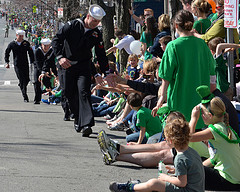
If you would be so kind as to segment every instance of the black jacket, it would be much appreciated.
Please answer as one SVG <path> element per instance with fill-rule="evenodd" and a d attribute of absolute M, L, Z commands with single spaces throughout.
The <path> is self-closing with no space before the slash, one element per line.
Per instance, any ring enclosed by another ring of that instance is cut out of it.
<path fill-rule="evenodd" d="M 102 35 L 98 28 L 92 29 L 85 32 L 84 21 L 79 19 L 67 22 L 57 33 L 55 37 L 54 37 L 52 41 L 52 45 L 56 58 L 59 59 L 63 57 L 69 59 L 72 65 L 78 65 L 82 70 L 86 69 L 86 62 L 91 60 L 92 56 L 92 49 L 95 45 L 95 50 L 97 57 L 98 63 L 100 64 L 100 68 L 103 73 L 108 70 L 108 60 L 105 51 L 103 42 Z M 95 67 L 92 67 L 92 75 L 96 74 L 96 70 Z"/>
<path fill-rule="evenodd" d="M 41 47 L 37 48 L 34 55 L 35 56 L 35 60 L 34 65 L 35 69 L 42 73 L 44 73 L 49 72 L 50 74 L 50 68 L 56 77 L 57 76 L 57 72 L 55 62 L 55 58 L 52 47 L 51 47 L 45 55 Z"/>
<path fill-rule="evenodd" d="M 28 61 L 27 52 L 29 55 L 30 59 L 30 63 L 33 63 L 34 61 L 34 56 L 33 51 L 31 47 L 29 42 L 25 40 L 23 40 L 19 46 L 16 41 L 14 41 L 10 42 L 6 50 L 5 51 L 5 62 L 8 63 L 11 61 L 9 59 L 11 50 L 13 53 L 14 65 L 17 67 L 28 67 Z"/>

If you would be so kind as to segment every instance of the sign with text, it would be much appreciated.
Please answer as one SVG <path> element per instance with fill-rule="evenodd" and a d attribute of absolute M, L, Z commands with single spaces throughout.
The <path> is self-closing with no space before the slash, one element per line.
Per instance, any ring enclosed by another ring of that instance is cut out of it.
<path fill-rule="evenodd" d="M 224 0 L 224 27 L 227 28 L 238 28 L 238 21 L 239 15 L 238 0 Z"/>
<path fill-rule="evenodd" d="M 58 18 L 62 18 L 63 16 L 63 8 L 58 8 Z"/>

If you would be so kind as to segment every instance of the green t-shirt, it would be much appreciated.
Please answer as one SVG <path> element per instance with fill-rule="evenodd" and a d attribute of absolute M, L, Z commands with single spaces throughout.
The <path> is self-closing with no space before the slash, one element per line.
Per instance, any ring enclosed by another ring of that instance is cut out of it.
<path fill-rule="evenodd" d="M 207 18 L 205 19 L 201 19 L 197 21 L 194 22 L 193 29 L 194 29 L 200 34 L 204 34 L 206 31 L 211 25 L 211 21 Z"/>
<path fill-rule="evenodd" d="M 170 192 L 174 191 L 183 192 L 188 192 L 192 191 L 203 192 L 206 190 L 204 189 L 205 183 L 205 175 L 204 170 L 200 156 L 198 155 L 196 151 L 189 147 L 186 151 L 182 152 L 178 152 L 174 160 L 175 174 L 175 176 L 187 175 L 187 185 L 184 187 L 179 187 L 171 183 L 167 182 L 166 181 L 166 186 L 165 191 L 170 191 Z"/>
<path fill-rule="evenodd" d="M 215 57 L 216 65 L 216 75 L 217 85 L 216 85 L 219 90 L 223 93 L 225 93 L 228 89 L 230 84 L 227 79 L 227 69 L 228 71 L 227 67 L 226 63 L 227 63 L 225 59 L 224 59 L 222 54 L 220 55 L 216 58 Z"/>
<path fill-rule="evenodd" d="M 153 43 L 153 42 L 151 34 L 147 34 L 147 36 L 145 32 L 143 32 L 140 39 L 140 42 L 145 43 L 146 43 L 147 47 L 147 49 L 154 44 Z M 144 54 L 144 58 L 145 60 L 150 59 L 152 58 L 152 54 L 146 50 Z"/>
<path fill-rule="evenodd" d="M 205 85 L 210 86 L 210 75 L 215 75 L 215 61 L 206 43 L 201 39 L 197 38 L 193 36 L 187 36 L 185 37 L 180 37 L 173 41 L 169 42 L 163 55 L 162 60 L 159 67 L 159 77 L 165 80 L 169 81 L 169 85 L 167 93 L 167 104 L 170 109 L 174 110 L 179 111 L 185 115 L 187 121 L 190 121 L 191 116 L 191 112 L 194 106 L 195 106 L 201 102 L 201 97 L 196 93 L 196 88 L 201 85 Z M 204 124 L 201 118 L 199 119 L 196 129 L 200 129 L 204 127 Z"/>
<path fill-rule="evenodd" d="M 158 116 L 154 117 L 151 114 L 151 110 L 147 108 L 143 107 L 141 107 L 137 112 L 137 119 L 136 126 L 141 127 L 139 126 L 146 128 L 146 130 L 145 135 L 147 139 L 153 135 L 162 131 L 162 126 L 160 120 Z"/>
<path fill-rule="evenodd" d="M 230 182 L 234 184 L 240 184 L 240 170 L 239 172 L 240 164 L 240 148 L 238 143 L 231 143 L 229 142 L 220 135 L 217 131 L 217 130 L 224 134 L 225 136 L 229 135 L 227 133 L 227 129 L 226 125 L 222 122 L 220 123 L 214 124 L 214 126 L 211 125 L 207 128 L 209 128 L 214 138 L 209 140 L 209 147 L 210 159 L 213 165 L 214 165 L 214 169 L 218 170 L 220 175 L 224 178 Z M 232 140 L 236 140 L 237 138 L 235 134 L 233 134 Z"/>

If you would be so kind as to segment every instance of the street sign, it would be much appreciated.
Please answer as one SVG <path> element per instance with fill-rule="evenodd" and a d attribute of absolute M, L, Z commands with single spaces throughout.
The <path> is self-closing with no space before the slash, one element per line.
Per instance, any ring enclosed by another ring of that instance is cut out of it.
<path fill-rule="evenodd" d="M 63 8 L 58 8 L 58 18 L 62 18 L 63 16 Z"/>
<path fill-rule="evenodd" d="M 238 0 L 224 0 L 224 27 L 227 28 L 238 28 L 238 24 L 239 10 L 238 5 L 239 7 Z"/>

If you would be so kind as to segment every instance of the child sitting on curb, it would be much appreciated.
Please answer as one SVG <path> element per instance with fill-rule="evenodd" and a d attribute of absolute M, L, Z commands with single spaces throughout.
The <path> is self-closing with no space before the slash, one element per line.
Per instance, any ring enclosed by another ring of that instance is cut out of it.
<path fill-rule="evenodd" d="M 169 173 L 175 173 L 175 176 L 171 176 L 163 173 L 160 174 L 158 178 L 152 179 L 144 183 L 139 183 L 139 181 L 131 181 L 126 183 L 122 183 L 112 182 L 109 188 L 112 192 L 116 192 L 120 191 L 122 192 L 137 191 L 158 191 L 162 192 L 169 191 L 167 192 L 176 191 L 193 191 L 204 192 L 204 171 L 201 159 L 197 152 L 188 146 L 190 138 L 190 131 L 189 126 L 187 122 L 181 119 L 176 119 L 171 122 L 165 126 L 165 134 L 166 140 L 169 146 L 176 148 L 177 154 L 174 160 L 174 168 L 166 167 Z"/>

